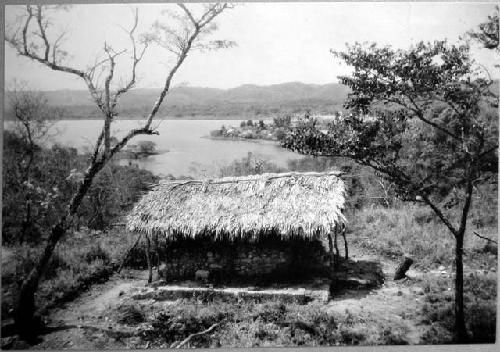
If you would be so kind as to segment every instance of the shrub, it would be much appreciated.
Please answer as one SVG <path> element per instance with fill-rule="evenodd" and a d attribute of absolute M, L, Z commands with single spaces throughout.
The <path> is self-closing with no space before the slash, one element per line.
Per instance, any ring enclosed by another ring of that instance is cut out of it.
<path fill-rule="evenodd" d="M 137 143 L 139 150 L 139 152 L 149 154 L 154 153 L 156 150 L 156 143 L 155 143 L 152 141 L 140 141 Z"/>
<path fill-rule="evenodd" d="M 291 115 L 284 115 L 286 116 L 276 117 L 273 119 L 273 123 L 276 128 L 283 127 L 283 128 L 287 128 L 291 126 Z"/>
<path fill-rule="evenodd" d="M 89 264 L 94 261 L 98 260 L 102 260 L 104 263 L 108 263 L 110 261 L 110 257 L 107 251 L 106 251 L 101 247 L 100 243 L 95 243 L 97 244 L 92 244 L 84 256 L 84 260 Z"/>
<path fill-rule="evenodd" d="M 117 321 L 122 324 L 133 325 L 144 322 L 146 320 L 146 316 L 141 307 L 136 304 L 125 304 L 119 306 L 117 310 L 118 314 L 118 318 Z"/>
<path fill-rule="evenodd" d="M 285 138 L 286 134 L 285 130 L 282 128 L 278 128 L 275 133 L 276 135 L 276 139 L 279 141 L 283 140 Z"/>
<path fill-rule="evenodd" d="M 465 277 L 464 284 L 466 325 L 472 342 L 477 343 L 491 343 L 495 341 L 496 333 L 496 277 L 493 275 L 471 274 Z M 429 275 L 424 278 L 425 303 L 422 309 L 423 321 L 426 325 L 430 325 L 423 338 L 423 342 L 428 343 L 453 343 L 453 338 L 454 324 L 453 319 L 454 315 L 453 302 L 453 292 L 446 288 L 452 286 L 451 279 Z"/>

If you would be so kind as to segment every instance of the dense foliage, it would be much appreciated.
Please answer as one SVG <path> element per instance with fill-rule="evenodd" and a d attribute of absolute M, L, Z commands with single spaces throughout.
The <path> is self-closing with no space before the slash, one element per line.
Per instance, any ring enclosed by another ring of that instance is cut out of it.
<path fill-rule="evenodd" d="M 13 243 L 22 242 L 37 243 L 46 237 L 52 224 L 63 212 L 76 188 L 76 184 L 85 165 L 87 157 L 77 153 L 76 149 L 55 145 L 50 148 L 36 146 L 29 179 L 22 177 L 29 157 L 26 152 L 28 145 L 14 133 L 7 131 L 4 134 L 3 171 L 3 189 L 2 222 L 4 243 Z M 95 229 L 105 229 L 137 200 L 141 193 L 146 191 L 150 184 L 157 182 L 157 177 L 147 171 L 128 166 L 121 166 L 111 162 L 96 179 L 83 203 L 78 215 L 77 225 L 83 225 Z"/>
<path fill-rule="evenodd" d="M 342 156 L 350 158 L 360 165 L 371 167 L 392 184 L 397 194 L 407 200 L 421 201 L 430 207 L 455 238 L 455 262 L 456 266 L 455 285 L 455 335 L 461 342 L 467 339 L 464 317 L 463 288 L 463 246 L 468 217 L 475 187 L 489 179 L 494 180 L 497 173 L 498 163 L 498 118 L 495 108 L 499 105 L 493 82 L 473 60 L 468 44 L 448 45 L 444 40 L 431 43 L 419 43 L 406 50 L 355 43 L 347 48 L 345 52 L 335 52 L 336 56 L 354 69 L 351 75 L 340 77 L 341 82 L 352 89 L 345 104 L 350 114 L 332 121 L 326 130 L 318 128 L 314 119 L 307 118 L 296 126 L 287 136 L 283 143 L 285 147 L 307 154 L 329 156 Z"/>

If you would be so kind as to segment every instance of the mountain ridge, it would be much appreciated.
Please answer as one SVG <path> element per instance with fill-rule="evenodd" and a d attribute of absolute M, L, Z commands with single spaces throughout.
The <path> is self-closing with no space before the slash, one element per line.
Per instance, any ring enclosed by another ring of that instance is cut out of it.
<path fill-rule="evenodd" d="M 310 84 L 299 82 L 287 82 L 269 85 L 262 85 L 246 84 L 233 88 L 224 89 L 218 88 L 181 86 L 172 87 L 168 93 L 160 111 L 161 114 L 175 117 L 218 116 L 223 117 L 227 116 L 265 118 L 285 113 L 303 113 L 307 110 L 325 114 L 340 110 L 350 89 L 338 83 L 322 84 Z M 49 105 L 61 108 L 65 113 L 66 118 L 74 119 L 93 118 L 98 118 L 100 114 L 90 96 L 87 90 L 55 90 L 53 91 L 41 91 L 46 97 Z M 124 117 L 132 117 L 143 116 L 149 111 L 159 95 L 161 88 L 136 88 L 121 97 L 119 104 L 119 114 Z"/>
<path fill-rule="evenodd" d="M 203 97 L 202 101 L 234 99 L 246 101 L 251 100 L 270 100 L 279 97 L 283 100 L 287 101 L 305 99 L 328 99 L 343 98 L 347 94 L 348 88 L 338 83 L 320 84 L 308 84 L 300 82 L 287 82 L 278 84 L 266 85 L 245 84 L 237 87 L 224 89 L 219 88 L 179 86 L 172 87 L 168 93 L 167 99 L 183 100 L 182 97 L 187 96 L 190 98 L 198 98 Z M 49 105 L 65 106 L 66 105 L 94 105 L 87 90 L 71 90 L 40 91 L 47 97 Z M 149 97 L 156 98 L 162 88 L 137 88 L 130 91 L 122 97 L 121 103 L 127 104 L 131 97 Z M 335 93 L 333 96 L 328 93 Z"/>

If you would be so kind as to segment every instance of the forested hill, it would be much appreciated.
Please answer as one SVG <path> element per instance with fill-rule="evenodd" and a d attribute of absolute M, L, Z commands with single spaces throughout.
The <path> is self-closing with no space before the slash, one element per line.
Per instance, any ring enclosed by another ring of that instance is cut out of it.
<path fill-rule="evenodd" d="M 160 116 L 168 116 L 174 118 L 229 118 L 233 117 L 266 118 L 285 113 L 302 113 L 309 109 L 312 113 L 325 114 L 330 114 L 341 109 L 348 92 L 348 87 L 336 83 L 321 85 L 292 82 L 281 84 L 262 86 L 249 84 L 230 89 L 222 89 L 179 86 L 171 89 L 162 107 Z M 50 105 L 57 106 L 65 110 L 65 119 L 77 119 L 96 118 L 100 116 L 87 91 L 70 90 L 44 91 Z M 152 105 L 158 97 L 159 89 L 151 89 L 136 89 L 123 96 L 120 102 L 121 116 L 127 118 L 140 118 L 149 112 Z"/>

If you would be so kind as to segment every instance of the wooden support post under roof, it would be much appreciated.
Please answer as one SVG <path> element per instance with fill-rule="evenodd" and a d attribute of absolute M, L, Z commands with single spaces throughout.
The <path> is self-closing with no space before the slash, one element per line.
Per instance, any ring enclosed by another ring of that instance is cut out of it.
<path fill-rule="evenodd" d="M 152 282 L 152 265 L 150 255 L 150 251 L 151 245 L 149 235 L 146 235 L 146 257 L 148 269 L 149 274 L 148 275 L 148 284 Z"/>
<path fill-rule="evenodd" d="M 338 247 L 338 227 L 339 226 L 335 225 L 334 230 L 334 246 L 335 250 L 334 261 L 335 270 L 337 271 L 339 267 L 339 263 L 340 255 Z"/>
<path fill-rule="evenodd" d="M 161 279 L 160 278 L 160 257 L 159 246 L 159 242 L 158 233 L 155 233 L 154 236 L 154 242 L 156 258 L 157 280 Z"/>
<path fill-rule="evenodd" d="M 341 224 L 341 234 L 344 240 L 345 256 L 345 261 L 347 262 L 349 257 L 348 252 L 348 243 L 346 237 L 346 228 L 345 224 Z"/>

